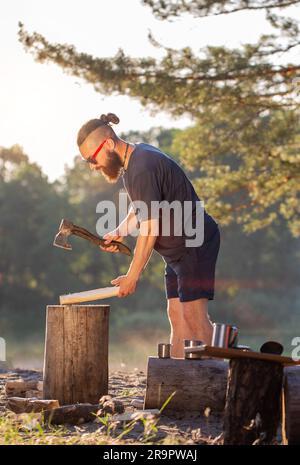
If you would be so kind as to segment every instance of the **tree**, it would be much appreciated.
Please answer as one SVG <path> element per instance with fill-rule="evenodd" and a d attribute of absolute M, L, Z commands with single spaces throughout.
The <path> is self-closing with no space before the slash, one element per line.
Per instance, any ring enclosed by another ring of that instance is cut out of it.
<path fill-rule="evenodd" d="M 280 217 L 285 218 L 294 237 L 300 234 L 299 204 L 300 127 L 299 122 L 300 100 L 300 64 L 294 63 L 279 64 L 278 57 L 282 57 L 300 44 L 298 23 L 293 19 L 275 14 L 276 9 L 284 10 L 287 6 L 298 5 L 300 1 L 260 0 L 215 1 L 207 0 L 176 1 L 144 0 L 144 4 L 150 6 L 157 17 L 164 20 L 187 13 L 200 18 L 212 15 L 229 14 L 243 10 L 263 9 L 277 34 L 262 35 L 256 44 L 244 44 L 239 50 L 218 46 L 207 46 L 195 54 L 189 46 L 180 50 L 164 47 L 158 43 L 149 31 L 149 39 L 154 46 L 164 48 L 165 55 L 160 61 L 150 57 L 134 58 L 125 55 L 121 48 L 113 58 L 100 58 L 78 52 L 73 45 L 49 43 L 45 37 L 38 33 L 29 34 L 20 22 L 19 37 L 26 50 L 31 52 L 37 62 L 55 62 L 66 72 L 93 84 L 96 91 L 106 95 L 114 93 L 129 95 L 136 98 L 153 113 L 162 109 L 177 117 L 186 113 L 193 118 L 194 124 L 191 128 L 175 137 L 173 149 L 180 153 L 182 162 L 187 169 L 201 171 L 201 175 L 196 183 L 199 195 L 206 201 L 207 208 L 224 226 L 234 222 L 241 223 L 246 231 L 254 231 L 270 224 Z"/>

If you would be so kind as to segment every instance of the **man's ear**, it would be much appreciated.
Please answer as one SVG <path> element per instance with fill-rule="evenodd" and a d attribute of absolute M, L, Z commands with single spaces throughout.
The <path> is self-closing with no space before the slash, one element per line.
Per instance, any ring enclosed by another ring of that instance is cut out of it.
<path fill-rule="evenodd" d="M 107 146 L 107 150 L 108 148 L 111 152 L 112 151 L 114 150 L 116 145 L 115 141 L 111 138 L 108 138 L 107 143 L 106 141 Z"/>

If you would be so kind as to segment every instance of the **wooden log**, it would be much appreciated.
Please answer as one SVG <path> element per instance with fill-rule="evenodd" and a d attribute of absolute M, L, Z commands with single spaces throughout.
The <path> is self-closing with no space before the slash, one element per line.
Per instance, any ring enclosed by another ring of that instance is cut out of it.
<path fill-rule="evenodd" d="M 235 445 L 268 444 L 272 442 L 276 435 L 280 417 L 280 407 L 281 393 L 283 378 L 283 366 L 279 363 L 260 360 L 248 359 L 231 359 L 229 366 L 228 381 L 226 401 L 224 416 L 224 445 Z"/>
<path fill-rule="evenodd" d="M 7 400 L 6 407 L 16 413 L 30 413 L 35 412 L 35 413 L 53 409 L 59 407 L 59 402 L 56 400 L 50 399 L 52 400 L 42 400 L 34 398 L 11 397 Z"/>
<path fill-rule="evenodd" d="M 282 401 L 282 410 L 283 414 L 282 423 L 282 433 L 283 443 L 287 445 L 300 445 L 300 367 L 287 367 L 284 372 L 284 381 Z"/>
<path fill-rule="evenodd" d="M 96 414 L 100 408 L 99 404 L 80 403 L 78 404 L 70 405 L 66 405 L 55 409 L 51 411 L 44 412 L 44 421 L 48 424 L 71 424 L 75 425 L 93 421 L 96 419 Z"/>
<path fill-rule="evenodd" d="M 101 396 L 108 393 L 108 353 L 109 305 L 96 305 L 74 306 L 47 306 L 47 313 L 44 364 L 43 395 L 45 399 L 54 398 L 58 399 L 61 405 L 68 405 L 76 403 L 87 403 L 96 404 Z"/>
<path fill-rule="evenodd" d="M 148 357 L 147 382 L 144 409 L 150 409 L 161 408 L 165 402 L 173 392 L 177 391 L 163 411 L 166 415 L 187 414 L 194 413 L 199 414 L 203 414 L 206 408 L 210 408 L 210 413 L 222 413 L 224 409 L 226 392 L 228 363 L 220 360 L 183 359 L 175 358 L 162 359 L 155 357 Z"/>

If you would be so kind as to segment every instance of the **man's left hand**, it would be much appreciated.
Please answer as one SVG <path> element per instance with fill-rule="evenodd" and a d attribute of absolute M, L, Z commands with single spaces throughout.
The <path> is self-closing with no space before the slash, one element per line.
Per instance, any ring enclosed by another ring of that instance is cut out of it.
<path fill-rule="evenodd" d="M 111 281 L 111 284 L 113 284 L 120 287 L 118 295 L 118 297 L 126 297 L 126 296 L 134 293 L 136 289 L 136 287 L 138 280 L 128 275 L 123 275 L 116 278 Z"/>

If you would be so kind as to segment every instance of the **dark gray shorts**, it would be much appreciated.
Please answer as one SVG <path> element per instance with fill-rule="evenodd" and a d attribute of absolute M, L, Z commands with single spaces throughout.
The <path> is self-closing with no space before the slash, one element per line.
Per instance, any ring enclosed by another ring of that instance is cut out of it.
<path fill-rule="evenodd" d="M 184 254 L 179 260 L 173 261 L 166 263 L 165 272 L 165 289 L 167 299 L 179 297 L 180 302 L 192 301 L 201 298 L 207 298 L 212 301 L 214 297 L 215 269 L 220 246 L 220 234 L 219 227 L 215 233 L 209 241 L 205 242 L 199 247 L 186 247 Z"/>

